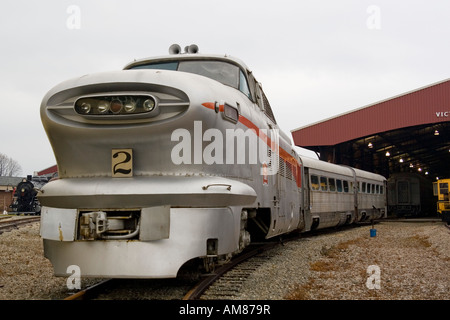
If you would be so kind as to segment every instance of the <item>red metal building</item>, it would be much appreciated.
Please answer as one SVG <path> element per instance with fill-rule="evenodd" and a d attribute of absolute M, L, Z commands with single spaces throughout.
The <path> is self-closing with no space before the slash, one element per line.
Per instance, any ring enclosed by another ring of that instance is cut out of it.
<path fill-rule="evenodd" d="M 450 177 L 450 79 L 403 94 L 302 128 L 291 130 L 295 145 L 318 152 L 322 160 L 349 165 L 359 168 L 383 174 L 387 177 L 391 172 L 408 171 L 422 172 L 430 176 Z"/>
<path fill-rule="evenodd" d="M 53 177 L 57 176 L 58 172 L 58 168 L 57 165 L 54 165 L 50 167 L 42 170 L 36 173 L 38 174 L 35 175 L 40 176 Z"/>

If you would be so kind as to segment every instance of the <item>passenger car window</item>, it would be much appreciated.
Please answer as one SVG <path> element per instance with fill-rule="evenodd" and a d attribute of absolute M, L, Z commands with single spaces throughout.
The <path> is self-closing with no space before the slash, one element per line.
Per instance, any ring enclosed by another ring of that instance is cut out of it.
<path fill-rule="evenodd" d="M 335 179 L 333 178 L 329 178 L 329 191 L 334 191 L 332 192 L 336 191 Z"/>
<path fill-rule="evenodd" d="M 327 191 L 328 189 L 328 187 L 327 178 L 322 176 L 320 178 L 320 182 L 321 190 L 323 191 Z"/>
<path fill-rule="evenodd" d="M 338 180 L 340 179 L 336 180 L 336 184 L 337 190 L 338 192 L 342 192 L 343 190 L 342 184 L 342 180 Z"/>
<path fill-rule="evenodd" d="M 314 175 L 311 175 L 311 189 L 314 190 L 319 190 L 319 181 L 318 176 Z"/>
<path fill-rule="evenodd" d="M 344 192 L 348 193 L 349 191 L 349 186 L 348 181 L 345 181 L 344 179 L 343 184 L 344 188 Z"/>

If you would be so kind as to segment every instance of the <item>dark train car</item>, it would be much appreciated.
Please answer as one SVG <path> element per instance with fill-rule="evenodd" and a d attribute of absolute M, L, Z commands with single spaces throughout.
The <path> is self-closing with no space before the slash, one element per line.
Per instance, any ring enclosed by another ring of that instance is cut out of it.
<path fill-rule="evenodd" d="M 389 215 L 394 215 L 399 217 L 406 216 L 427 216 L 434 213 L 433 199 L 432 182 L 420 175 L 415 173 L 405 173 L 395 173 L 390 176 L 387 183 L 388 189 L 388 211 Z"/>

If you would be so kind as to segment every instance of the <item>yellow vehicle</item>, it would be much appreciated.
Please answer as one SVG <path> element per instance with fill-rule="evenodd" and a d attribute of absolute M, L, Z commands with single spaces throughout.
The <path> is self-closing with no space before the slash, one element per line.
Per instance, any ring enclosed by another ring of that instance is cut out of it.
<path fill-rule="evenodd" d="M 437 212 L 441 217 L 443 221 L 450 222 L 450 204 L 449 191 L 450 179 L 441 179 L 433 183 L 433 191 L 434 195 L 438 197 L 437 202 Z"/>

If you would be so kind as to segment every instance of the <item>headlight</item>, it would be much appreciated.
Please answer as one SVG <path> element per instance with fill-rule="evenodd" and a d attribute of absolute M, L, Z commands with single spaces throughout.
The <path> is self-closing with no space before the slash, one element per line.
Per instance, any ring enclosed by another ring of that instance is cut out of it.
<path fill-rule="evenodd" d="M 124 108 L 126 113 L 131 113 L 135 111 L 136 109 L 136 103 L 132 100 L 125 102 Z"/>
<path fill-rule="evenodd" d="M 239 112 L 236 108 L 225 103 L 224 106 L 224 108 L 223 117 L 228 120 L 232 122 L 237 123 L 239 120 Z"/>
<path fill-rule="evenodd" d="M 143 106 L 144 110 L 148 111 L 152 111 L 155 107 L 155 102 L 154 100 L 150 98 L 150 99 L 145 100 L 143 104 Z"/>
<path fill-rule="evenodd" d="M 88 114 L 91 110 L 91 105 L 88 103 L 82 103 L 80 107 L 80 109 L 81 113 L 86 114 Z"/>
<path fill-rule="evenodd" d="M 107 101 L 100 101 L 97 106 L 97 109 L 99 113 L 103 114 L 108 112 L 110 103 Z"/>
<path fill-rule="evenodd" d="M 144 113 L 149 113 L 156 109 L 157 101 L 153 96 L 143 95 L 118 95 L 114 96 L 98 96 L 82 97 L 75 102 L 75 110 L 78 114 L 85 115 L 128 115 Z"/>

